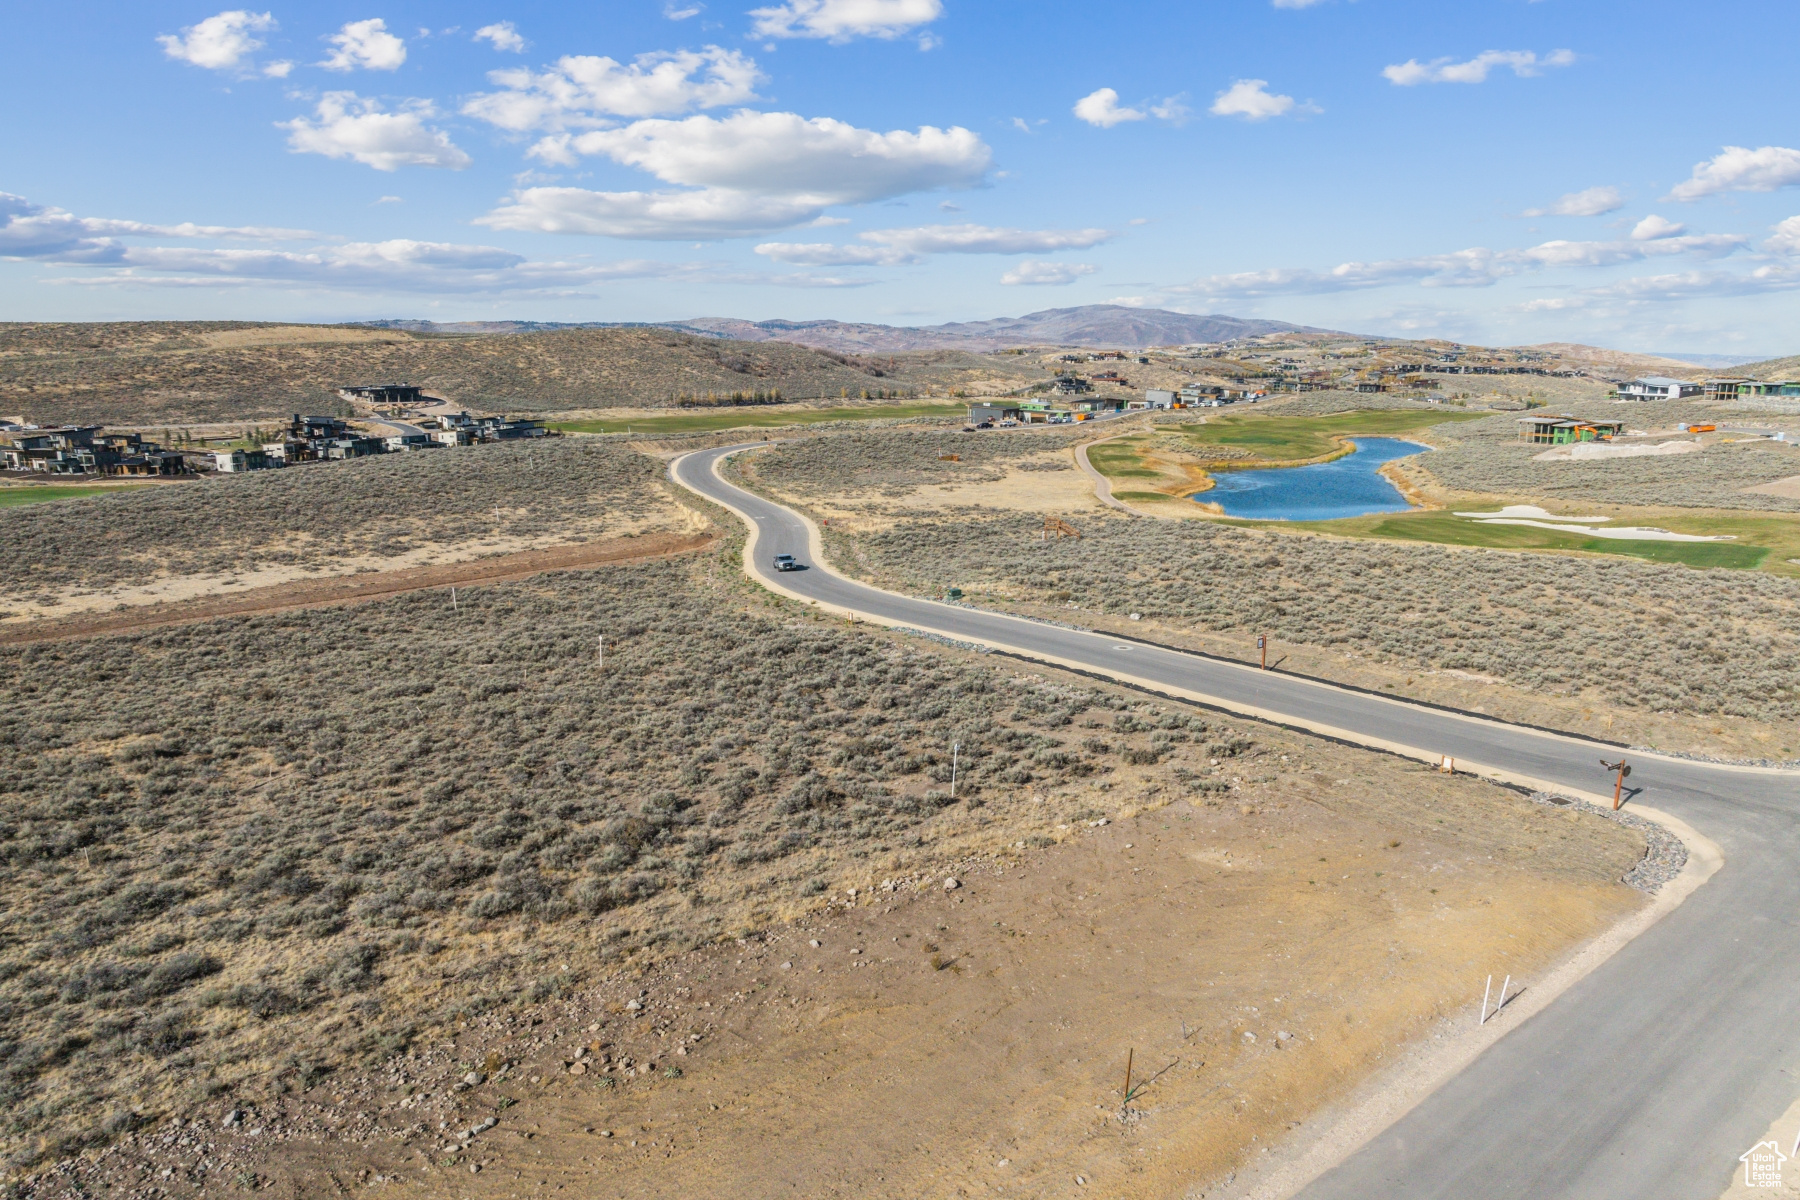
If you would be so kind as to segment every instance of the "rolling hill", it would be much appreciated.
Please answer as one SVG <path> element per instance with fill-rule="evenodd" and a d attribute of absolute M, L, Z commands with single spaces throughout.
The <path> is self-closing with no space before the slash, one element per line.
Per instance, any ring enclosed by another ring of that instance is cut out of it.
<path fill-rule="evenodd" d="M 73 422 L 134 426 L 266 420 L 299 411 L 332 412 L 343 408 L 334 391 L 345 384 L 408 381 L 460 405 L 488 411 L 551 412 L 627 407 L 665 407 L 685 397 L 773 391 L 798 400 L 947 391 L 952 387 L 1016 386 L 1049 374 L 1033 362 L 987 359 L 956 350 L 878 356 L 848 355 L 777 341 L 748 343 L 648 326 L 563 328 L 535 332 L 452 335 L 381 327 L 199 322 L 0 325 L 0 414 L 40 423 Z"/>

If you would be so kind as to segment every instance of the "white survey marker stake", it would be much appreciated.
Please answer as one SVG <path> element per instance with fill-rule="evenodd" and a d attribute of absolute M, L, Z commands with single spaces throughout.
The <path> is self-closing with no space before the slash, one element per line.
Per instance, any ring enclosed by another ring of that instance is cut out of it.
<path fill-rule="evenodd" d="M 1782 1182 L 1783 1166 L 1788 1159 L 1774 1140 L 1766 1140 L 1758 1143 L 1740 1157 L 1744 1170 L 1744 1187 L 1749 1188 L 1781 1188 Z"/>

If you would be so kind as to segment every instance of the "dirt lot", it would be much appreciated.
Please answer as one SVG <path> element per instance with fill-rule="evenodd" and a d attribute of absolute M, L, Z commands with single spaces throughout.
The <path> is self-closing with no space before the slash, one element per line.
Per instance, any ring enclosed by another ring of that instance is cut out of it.
<path fill-rule="evenodd" d="M 1616 881 L 1643 853 L 1639 834 L 1465 778 L 1446 778 L 1412 764 L 1240 722 L 1235 732 L 1256 747 L 1229 761 L 1231 791 L 1190 796 L 1167 765 L 1078 786 L 1101 815 L 1063 823 L 1056 846 L 1007 848 L 946 864 L 919 857 L 868 861 L 792 924 L 623 971 L 551 1003 L 494 1010 L 444 1030 L 373 1071 L 337 1074 L 305 1093 L 234 1110 L 231 1099 L 165 1114 L 78 1173 L 85 1187 L 155 1186 L 183 1196 L 205 1181 L 253 1182 L 276 1197 L 326 1196 L 362 1183 L 393 1197 L 894 1195 L 1165 1196 L 1230 1175 L 1416 1039 L 1444 1035 L 1492 970 L 1529 984 L 1549 966 L 1644 902 Z M 40 1174 L 25 1194 L 64 1195 L 71 1175 Z M 1120 1100 L 1128 1051 L 1138 1089 L 1125 1115 Z M 1172 759 L 1204 765 L 1204 749 L 1180 745 Z"/>

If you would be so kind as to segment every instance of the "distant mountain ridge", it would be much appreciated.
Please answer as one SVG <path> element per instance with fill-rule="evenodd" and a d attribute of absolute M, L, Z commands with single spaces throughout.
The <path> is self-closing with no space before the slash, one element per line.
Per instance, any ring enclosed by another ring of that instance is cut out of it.
<path fill-rule="evenodd" d="M 925 350 L 993 351 L 1024 346 L 1068 346 L 1128 350 L 1159 346 L 1217 342 L 1282 333 L 1326 334 L 1336 332 L 1277 321 L 1234 317 L 1220 314 L 1197 315 L 1119 305 L 1092 305 L 1039 311 L 1019 317 L 912 327 L 827 320 L 798 321 L 777 319 L 754 322 L 735 318 L 696 318 L 684 321 L 641 323 L 572 323 L 496 321 L 442 323 L 413 320 L 367 321 L 359 324 L 426 333 L 461 334 L 524 333 L 579 327 L 659 327 L 699 336 L 750 342 L 780 341 L 841 353 L 890 353 Z"/>
<path fill-rule="evenodd" d="M 1283 322 L 1218 315 L 1196 315 L 1118 305 L 1091 305 L 1071 308 L 1045 310 L 1018 317 L 911 327 L 827 320 L 805 321 L 774 320 L 753 322 L 721 318 L 697 318 L 682 323 L 684 328 L 748 341 L 781 340 L 841 352 L 893 352 L 940 349 L 988 351 L 1031 345 L 1064 345 L 1111 349 L 1139 349 L 1157 346 L 1218 342 L 1278 333 L 1323 333 L 1330 332 Z"/>

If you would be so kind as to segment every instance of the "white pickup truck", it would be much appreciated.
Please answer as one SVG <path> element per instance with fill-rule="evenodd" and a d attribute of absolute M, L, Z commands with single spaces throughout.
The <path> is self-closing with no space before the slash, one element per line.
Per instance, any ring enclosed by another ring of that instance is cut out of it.
<path fill-rule="evenodd" d="M 776 571 L 789 571 L 801 569 L 801 565 L 792 554 L 781 554 L 774 557 L 773 564 Z"/>

